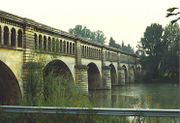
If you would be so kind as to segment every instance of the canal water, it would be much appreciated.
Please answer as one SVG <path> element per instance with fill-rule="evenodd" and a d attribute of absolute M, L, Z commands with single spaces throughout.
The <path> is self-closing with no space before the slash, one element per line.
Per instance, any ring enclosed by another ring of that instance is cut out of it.
<path fill-rule="evenodd" d="M 124 108 L 147 108 L 160 109 L 158 108 L 165 109 L 175 109 L 180 108 L 179 105 L 178 101 L 179 95 L 178 84 L 174 83 L 164 83 L 160 82 L 162 83 L 143 83 L 127 84 L 123 86 L 114 86 L 113 85 L 112 90 L 91 90 L 89 93 L 91 102 L 93 102 L 96 108 L 97 107 L 105 107 Z"/>

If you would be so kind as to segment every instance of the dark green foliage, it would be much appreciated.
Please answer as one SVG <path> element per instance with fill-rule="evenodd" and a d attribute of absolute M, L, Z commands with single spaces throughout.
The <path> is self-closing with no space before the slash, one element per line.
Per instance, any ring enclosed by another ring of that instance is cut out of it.
<path fill-rule="evenodd" d="M 151 25 L 147 27 L 144 33 L 143 39 L 142 37 L 138 46 L 138 47 L 141 52 L 143 51 L 146 56 L 142 57 L 141 62 L 142 65 L 144 69 L 146 69 L 150 74 L 152 78 L 157 78 L 159 75 L 159 67 L 161 60 L 161 59 L 163 55 L 163 39 L 162 41 L 163 27 L 161 25 L 157 24 L 151 24 Z"/>
<path fill-rule="evenodd" d="M 134 54 L 134 50 L 130 45 L 129 43 L 127 46 L 123 44 L 125 43 L 122 41 L 122 43 L 121 50 L 126 52 L 129 53 Z"/>
<path fill-rule="evenodd" d="M 166 77 L 169 79 L 177 80 L 178 76 L 178 53 L 177 55 L 178 47 L 179 35 L 180 33 L 178 24 L 171 24 L 167 25 L 163 30 L 163 27 L 161 25 L 157 24 L 151 24 L 151 26 L 148 26 L 145 31 L 144 34 L 143 38 L 141 38 L 141 39 L 137 47 L 138 47 L 137 55 L 138 53 L 141 57 L 141 61 L 140 61 L 145 71 L 147 71 L 146 79 L 147 78 L 156 79 Z"/>
<path fill-rule="evenodd" d="M 81 37 L 86 38 L 99 43 L 102 44 L 104 44 L 106 39 L 106 38 L 103 32 L 99 30 L 94 32 L 87 28 L 86 26 L 84 27 L 81 25 L 76 25 L 75 28 L 73 28 L 69 29 L 69 33 L 75 35 L 77 35 Z"/>
<path fill-rule="evenodd" d="M 167 12 L 168 12 L 166 16 L 166 17 L 175 16 L 176 16 L 180 14 L 179 10 L 178 12 L 174 10 L 178 10 L 178 8 L 177 7 L 173 7 L 168 9 L 167 8 Z M 173 24 L 176 23 L 179 19 L 180 21 L 180 17 L 178 17 L 170 22 Z"/>
<path fill-rule="evenodd" d="M 121 46 L 118 44 L 116 44 L 115 40 L 111 37 L 109 41 L 109 46 L 114 48 L 121 49 Z"/>
<path fill-rule="evenodd" d="M 178 71 L 179 73 L 178 68 L 179 68 L 178 57 L 178 43 L 180 39 L 180 31 L 179 26 L 176 22 L 175 24 L 170 24 L 165 27 L 163 38 L 164 44 L 163 43 L 164 52 L 163 50 L 163 55 L 160 67 L 160 72 L 161 70 L 162 74 L 166 74 L 167 77 L 173 79 L 177 79 L 178 77 Z"/>
<path fill-rule="evenodd" d="M 125 43 L 122 41 L 122 45 L 117 44 L 113 38 L 111 37 L 109 41 L 109 46 L 114 48 L 119 49 L 128 53 L 132 53 L 133 55 L 134 51 L 133 49 L 130 45 L 129 43 L 127 46 L 123 44 Z"/>
<path fill-rule="evenodd" d="M 176 7 L 172 7 L 174 8 L 170 8 L 166 10 L 171 13 L 175 11 L 173 10 L 179 9 Z"/>

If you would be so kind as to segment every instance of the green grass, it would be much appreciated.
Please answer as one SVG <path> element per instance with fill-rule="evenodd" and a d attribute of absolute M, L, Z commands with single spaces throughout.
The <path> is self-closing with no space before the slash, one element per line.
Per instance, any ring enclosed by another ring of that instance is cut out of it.
<path fill-rule="evenodd" d="M 70 107 L 88 107 L 92 109 L 94 101 L 92 104 L 90 100 L 89 101 L 88 94 L 80 89 L 74 82 L 70 81 L 70 77 L 69 79 L 68 76 L 60 76 L 53 71 L 53 70 L 48 73 L 46 77 L 44 73 L 43 72 L 43 65 L 39 63 L 35 63 L 31 62 L 27 64 L 27 70 L 26 83 L 24 83 L 25 88 L 25 92 L 23 100 L 20 105 L 37 106 L 49 106 Z M 46 114 L 31 114 L 5 113 L 1 113 L 0 116 L 0 122 L 7 123 L 114 123 L 118 123 L 125 120 L 127 122 L 129 121 L 127 120 L 122 117 L 104 116 L 86 115 L 68 115 Z"/>

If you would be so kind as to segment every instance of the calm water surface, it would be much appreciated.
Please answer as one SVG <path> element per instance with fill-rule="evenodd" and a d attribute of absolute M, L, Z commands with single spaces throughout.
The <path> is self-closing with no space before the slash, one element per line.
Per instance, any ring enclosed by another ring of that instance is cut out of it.
<path fill-rule="evenodd" d="M 111 89 L 113 90 L 91 90 L 89 94 L 90 94 L 90 99 L 94 104 L 97 107 L 107 107 L 126 108 L 159 108 L 172 109 L 179 108 L 178 99 L 179 97 L 178 84 L 172 83 L 137 83 L 135 84 L 130 84 L 123 86 L 115 86 Z"/>

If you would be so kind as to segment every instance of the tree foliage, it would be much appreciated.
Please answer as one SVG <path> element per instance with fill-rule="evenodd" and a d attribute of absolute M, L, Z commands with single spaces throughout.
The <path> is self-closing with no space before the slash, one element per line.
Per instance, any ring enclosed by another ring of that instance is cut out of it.
<path fill-rule="evenodd" d="M 178 55 L 177 57 L 178 45 L 179 35 L 180 33 L 178 24 L 171 24 L 167 25 L 164 29 L 161 25 L 157 24 L 151 24 L 151 25 L 147 27 L 144 33 L 144 35 L 141 39 L 137 47 L 138 47 L 138 51 L 141 56 L 141 65 L 142 63 L 144 69 L 148 72 L 151 77 L 152 78 L 165 77 L 165 76 L 171 79 L 173 79 L 177 78 L 178 72 Z"/>
<path fill-rule="evenodd" d="M 129 53 L 133 54 L 134 53 L 134 49 L 129 45 L 131 44 L 126 45 L 128 46 L 124 45 L 124 42 L 122 40 L 121 50 L 126 52 Z"/>
<path fill-rule="evenodd" d="M 118 44 L 116 44 L 115 40 L 111 37 L 110 36 L 109 45 L 109 46 L 114 48 L 121 49 L 121 46 Z"/>
<path fill-rule="evenodd" d="M 161 60 L 162 60 L 161 62 L 160 71 L 165 74 L 165 73 L 171 78 L 178 78 L 178 70 L 179 66 L 178 61 L 178 42 L 180 39 L 180 29 L 178 24 L 176 23 L 174 24 L 170 24 L 165 27 L 163 38 L 164 44 L 164 50 L 163 54 L 164 54 Z"/>
<path fill-rule="evenodd" d="M 168 9 L 167 8 L 167 12 L 168 12 L 166 17 L 175 16 L 179 15 L 180 13 L 179 11 L 175 11 L 179 9 L 177 7 L 173 7 Z M 171 24 L 178 22 L 176 21 L 180 20 L 180 17 L 178 17 L 170 22 L 173 23 Z"/>
<path fill-rule="evenodd" d="M 116 41 L 111 37 L 109 41 L 109 46 L 114 48 L 119 49 L 128 53 L 134 53 L 134 51 L 132 47 L 131 47 L 129 43 L 126 47 L 125 43 L 124 45 L 124 41 L 122 41 L 122 45 L 116 43 Z"/>
<path fill-rule="evenodd" d="M 98 30 L 93 32 L 94 31 L 92 31 L 85 26 L 84 27 L 81 25 L 77 25 L 73 28 L 70 28 L 69 31 L 70 34 L 78 35 L 78 36 L 89 39 L 93 41 L 97 42 L 101 44 L 104 44 L 106 39 L 105 35 L 104 35 L 103 31 Z"/>

